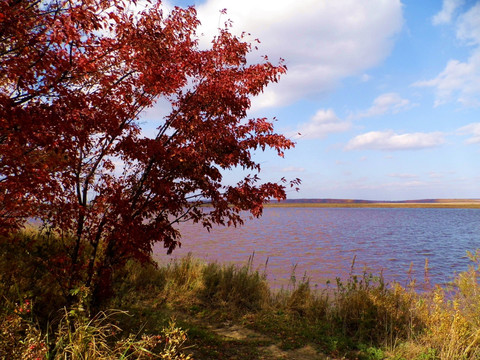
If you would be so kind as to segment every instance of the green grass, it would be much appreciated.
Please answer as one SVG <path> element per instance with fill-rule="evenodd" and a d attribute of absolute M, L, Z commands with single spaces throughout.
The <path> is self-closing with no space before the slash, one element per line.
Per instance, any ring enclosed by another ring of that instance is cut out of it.
<path fill-rule="evenodd" d="M 264 273 L 252 267 L 252 260 L 242 266 L 203 262 L 190 256 L 159 267 L 131 262 L 115 275 L 114 288 L 116 294 L 99 314 L 88 313 L 88 289 L 78 289 L 81 301 L 68 309 L 62 309 L 63 293 L 43 267 L 34 267 L 49 258 L 48 246 L 20 246 L 4 241 L 0 243 L 0 293 L 3 303 L 0 313 L 0 359 L 59 359 L 69 355 L 71 359 L 96 358 L 100 359 L 156 357 L 168 359 L 185 359 L 189 353 L 196 359 L 236 359 L 319 358 L 420 360 L 480 359 L 480 251 L 469 254 L 473 264 L 469 270 L 458 275 L 450 288 L 434 287 L 430 292 L 420 293 L 396 284 L 385 284 L 382 278 L 369 273 L 353 274 L 345 281 L 335 280 L 329 290 L 312 289 L 307 278 L 291 283 L 288 288 L 275 291 L 269 288 Z M 48 240 L 29 236 L 28 241 L 41 243 Z M 317 355 L 303 355 L 306 348 Z"/>

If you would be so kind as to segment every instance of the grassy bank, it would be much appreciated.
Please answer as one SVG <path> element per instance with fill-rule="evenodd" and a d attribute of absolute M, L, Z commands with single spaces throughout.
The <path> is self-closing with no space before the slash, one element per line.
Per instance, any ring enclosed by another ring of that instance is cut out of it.
<path fill-rule="evenodd" d="M 287 289 L 271 291 L 262 272 L 252 268 L 250 262 L 242 267 L 205 262 L 189 257 L 158 267 L 131 262 L 115 276 L 114 289 L 116 294 L 97 315 L 89 312 L 88 289 L 80 288 L 80 301 L 68 309 L 61 308 L 63 293 L 55 285 L 55 281 L 39 264 L 48 260 L 49 250 L 41 246 L 13 246 L 2 242 L 0 249 L 0 296 L 2 300 L 1 317 L 0 359 L 140 359 L 144 358 L 187 359 L 190 354 L 193 359 L 416 359 L 480 359 L 480 285 L 478 281 L 480 253 L 470 254 L 472 266 L 468 271 L 457 275 L 455 282 L 450 288 L 435 287 L 422 294 L 395 284 L 385 284 L 382 278 L 367 273 L 353 274 L 344 282 L 333 279 L 331 289 L 313 290 L 307 279 L 291 283 Z"/>

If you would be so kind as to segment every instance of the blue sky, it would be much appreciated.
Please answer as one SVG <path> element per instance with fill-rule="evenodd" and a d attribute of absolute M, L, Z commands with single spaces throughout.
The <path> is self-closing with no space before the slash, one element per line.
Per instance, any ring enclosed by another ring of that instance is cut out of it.
<path fill-rule="evenodd" d="M 268 87 L 264 94 L 253 100 L 250 116 L 277 117 L 276 130 L 296 140 L 296 147 L 280 159 L 272 152 L 256 153 L 255 157 L 262 165 L 261 180 L 276 181 L 282 177 L 302 179 L 301 191 L 288 193 L 289 198 L 349 198 L 379 200 L 398 200 L 428 198 L 480 198 L 480 169 L 478 165 L 480 152 L 480 1 L 454 0 L 434 1 L 403 0 L 242 0 L 172 1 L 168 4 L 183 6 L 195 3 L 202 26 L 200 30 L 205 43 L 214 35 L 218 26 L 230 18 L 234 23 L 233 32 L 247 31 L 261 40 L 260 50 L 252 56 L 252 62 L 260 55 L 268 55 L 271 61 L 283 57 L 289 70 L 279 83 Z M 224 176 L 226 181 L 234 182 L 241 174 L 235 171 Z M 162 111 L 158 107 L 149 112 L 148 118 Z M 226 16 L 218 12 L 225 7 L 228 12 Z"/>

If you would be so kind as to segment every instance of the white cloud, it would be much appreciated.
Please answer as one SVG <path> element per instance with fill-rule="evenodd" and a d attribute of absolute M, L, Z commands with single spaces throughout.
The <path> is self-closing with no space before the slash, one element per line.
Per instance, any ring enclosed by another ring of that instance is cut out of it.
<path fill-rule="evenodd" d="M 362 82 L 366 82 L 370 81 L 372 77 L 368 74 L 362 74 L 361 76 L 361 80 Z"/>
<path fill-rule="evenodd" d="M 420 187 L 425 187 L 431 185 L 427 182 L 421 181 L 416 180 L 414 181 L 410 181 L 395 183 L 391 184 L 392 186 L 396 186 L 395 185 L 401 188 L 404 187 L 415 187 L 413 188 Z"/>
<path fill-rule="evenodd" d="M 422 189 L 434 187 L 436 184 L 436 182 L 431 180 L 431 181 L 410 180 L 412 181 L 401 181 L 393 182 L 389 184 L 387 184 L 388 187 L 393 189 L 398 188 L 396 189 L 413 188 L 420 188 Z"/>
<path fill-rule="evenodd" d="M 386 131 L 374 131 L 359 135 L 349 141 L 345 149 L 350 150 L 366 149 L 375 150 L 412 150 L 436 147 L 444 143 L 444 139 L 443 134 L 438 132 L 430 133 L 416 133 L 396 134 L 391 130 Z"/>
<path fill-rule="evenodd" d="M 408 99 L 404 99 L 396 93 L 386 93 L 377 97 L 374 101 L 372 106 L 368 110 L 355 114 L 350 117 L 355 118 L 359 118 L 376 116 L 386 114 L 388 113 L 393 114 L 409 109 L 413 106 Z"/>
<path fill-rule="evenodd" d="M 450 23 L 454 14 L 456 10 L 464 4 L 464 0 L 443 0 L 443 3 L 441 11 L 435 15 L 432 19 L 432 23 L 435 25 L 446 24 Z"/>
<path fill-rule="evenodd" d="M 387 175 L 390 177 L 404 179 L 414 179 L 418 177 L 417 175 L 405 173 L 391 173 Z"/>
<path fill-rule="evenodd" d="M 412 86 L 423 87 L 430 87 L 434 88 L 436 97 L 434 105 L 437 106 L 454 101 L 466 106 L 471 106 L 475 107 L 480 106 L 480 22 L 480 2 L 474 5 L 466 12 L 460 15 L 456 27 L 456 35 L 458 39 L 464 41 L 467 45 L 476 46 L 468 60 L 464 62 L 456 59 L 449 60 L 444 70 L 438 76 L 433 79 L 415 82 Z"/>
<path fill-rule="evenodd" d="M 429 172 L 428 176 L 433 179 L 440 179 L 444 177 L 444 174 L 439 172 Z"/>
<path fill-rule="evenodd" d="M 260 53 L 268 55 L 272 62 L 276 62 L 280 57 L 286 59 L 288 70 L 279 85 L 266 90 L 265 95 L 269 100 L 257 102 L 256 107 L 282 105 L 306 96 L 313 96 L 331 91 L 344 78 L 350 76 L 360 76 L 368 69 L 380 63 L 390 53 L 393 43 L 393 36 L 399 32 L 403 24 L 402 7 L 400 0 L 385 1 L 381 0 L 337 0 L 333 1 L 321 0 L 305 0 L 300 3 L 295 0 L 242 0 L 210 0 L 197 7 L 198 13 L 203 25 L 200 30 L 210 39 L 225 20 L 231 19 L 238 34 L 244 31 L 252 33 L 252 39 L 257 38 L 261 40 Z M 226 16 L 220 16 L 219 11 L 225 7 L 228 11 Z"/>
<path fill-rule="evenodd" d="M 472 136 L 470 138 L 466 140 L 466 143 L 471 144 L 476 143 L 480 143 L 480 123 L 472 123 L 470 124 L 465 126 L 458 129 L 457 131 L 459 134 Z"/>
<path fill-rule="evenodd" d="M 478 50 L 465 62 L 461 62 L 457 60 L 450 60 L 443 71 L 435 78 L 430 80 L 416 82 L 412 86 L 423 87 L 434 87 L 436 96 L 434 105 L 438 106 L 455 100 L 461 104 L 467 106 L 480 106 L 480 50 Z"/>
<path fill-rule="evenodd" d="M 306 169 L 302 167 L 288 166 L 290 167 L 286 167 L 282 169 L 282 172 L 304 172 L 305 170 Z"/>
<path fill-rule="evenodd" d="M 480 3 L 477 3 L 465 13 L 460 17 L 459 22 L 457 29 L 457 38 L 466 42 L 471 45 L 480 45 Z"/>
<path fill-rule="evenodd" d="M 331 133 L 343 132 L 349 130 L 351 127 L 351 123 L 347 121 L 343 121 L 336 116 L 335 112 L 331 109 L 325 110 L 321 109 L 313 116 L 309 122 L 300 125 L 298 129 L 301 138 L 311 139 L 316 138 L 323 138 Z"/>

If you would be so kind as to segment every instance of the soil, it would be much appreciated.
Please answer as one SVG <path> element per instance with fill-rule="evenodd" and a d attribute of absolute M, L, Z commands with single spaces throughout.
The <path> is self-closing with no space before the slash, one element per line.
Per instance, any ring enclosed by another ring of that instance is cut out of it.
<path fill-rule="evenodd" d="M 273 344 L 263 347 L 265 355 L 264 360 L 284 359 L 293 360 L 334 360 L 334 359 L 316 351 L 312 346 L 308 345 L 300 349 L 288 350 L 284 350 L 280 349 L 279 344 Z M 227 326 L 213 329 L 213 332 L 223 337 L 238 340 L 249 340 L 254 341 L 267 340 L 271 340 L 271 339 L 261 334 L 238 325 Z"/>

